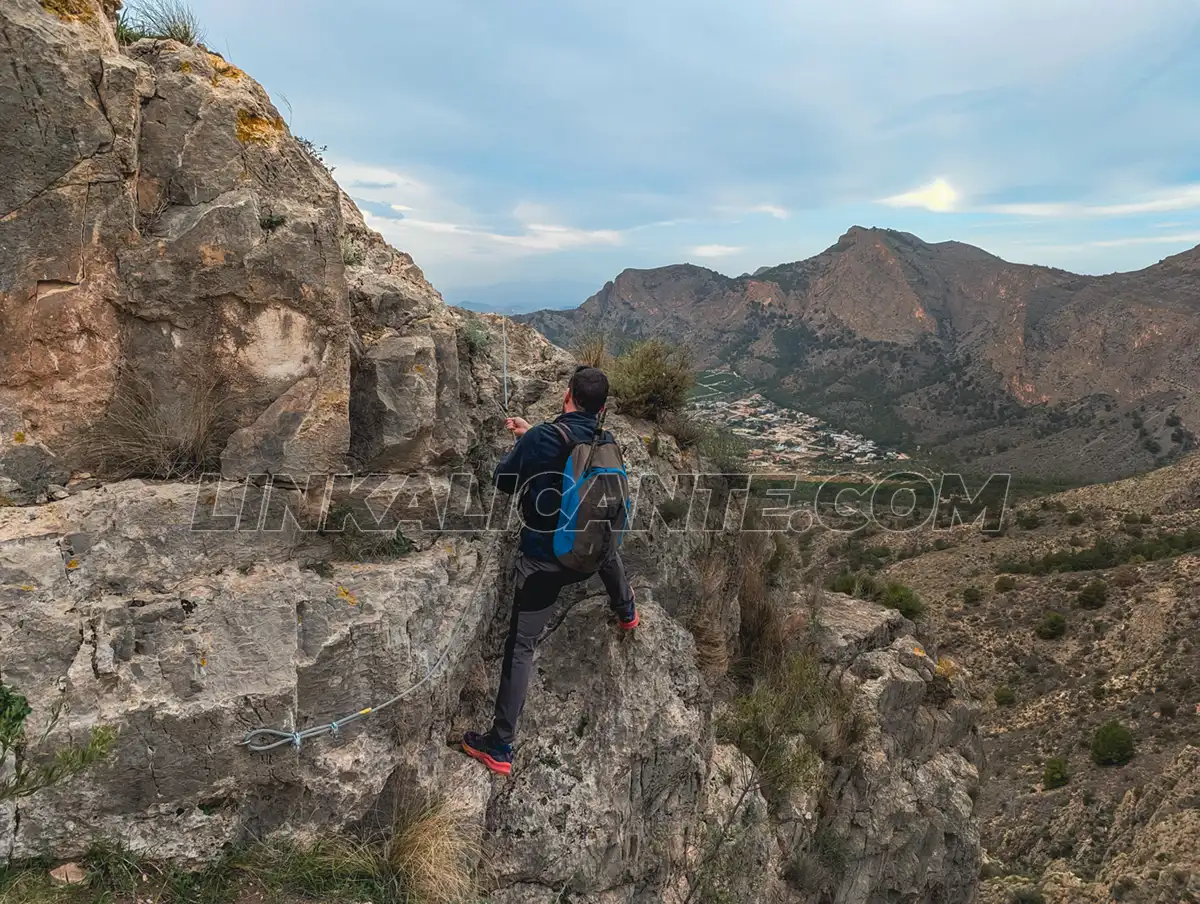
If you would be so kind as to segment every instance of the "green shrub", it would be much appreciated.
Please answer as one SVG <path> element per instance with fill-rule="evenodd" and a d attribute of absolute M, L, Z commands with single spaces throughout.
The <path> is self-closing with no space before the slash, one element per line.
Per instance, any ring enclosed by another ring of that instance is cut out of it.
<path fill-rule="evenodd" d="M 776 790 L 784 790 L 805 784 L 820 773 L 819 747 L 830 756 L 837 755 L 850 740 L 853 729 L 852 697 L 826 676 L 818 656 L 812 652 L 798 651 L 787 654 L 781 661 L 767 666 L 767 672 L 756 681 L 750 693 L 734 699 L 725 714 L 717 720 L 717 734 L 723 741 L 737 745 L 755 765 L 766 783 Z"/>
<path fill-rule="evenodd" d="M 1035 632 L 1038 637 L 1046 640 L 1057 639 L 1065 635 L 1067 627 L 1066 618 L 1059 612 L 1050 612 L 1045 616 L 1040 624 L 1036 627 Z"/>
<path fill-rule="evenodd" d="M 180 0 L 140 0 L 129 5 L 126 26 L 141 37 L 176 41 L 189 46 L 201 44 L 206 36 L 198 18 L 188 5 Z"/>
<path fill-rule="evenodd" d="M 115 743 L 117 735 L 113 729 L 105 727 L 93 728 L 86 746 L 78 746 L 73 744 L 58 748 L 49 758 L 39 748 L 60 721 L 62 706 L 52 708 L 47 726 L 40 732 L 38 743 L 32 747 L 25 733 L 25 721 L 32 711 L 26 698 L 0 683 L 0 793 L 0 803 L 14 801 L 66 781 L 107 757 Z"/>
<path fill-rule="evenodd" d="M 1099 766 L 1119 766 L 1128 763 L 1133 757 L 1135 750 L 1134 738 L 1130 730 L 1115 720 L 1110 720 L 1098 728 L 1092 742 L 1091 753 L 1093 761 Z"/>
<path fill-rule="evenodd" d="M 974 605 L 979 603 L 983 598 L 983 591 L 979 588 L 975 586 L 967 586 L 962 593 L 962 598 L 965 605 Z"/>
<path fill-rule="evenodd" d="M 366 259 L 366 252 L 357 243 L 347 236 L 343 236 L 341 240 L 341 246 L 343 263 L 347 266 L 358 266 L 363 264 Z"/>
<path fill-rule="evenodd" d="M 1067 760 L 1062 757 L 1053 757 L 1046 761 L 1043 773 L 1043 786 L 1045 790 L 1050 790 L 1065 786 L 1069 781 L 1069 777 Z"/>
<path fill-rule="evenodd" d="M 283 226 L 286 222 L 286 217 L 282 215 L 270 214 L 264 214 L 260 219 L 260 229 L 270 232 Z"/>
<path fill-rule="evenodd" d="M 683 410 L 695 380 L 689 354 L 681 347 L 672 345 L 660 340 L 649 340 L 635 345 L 615 360 L 610 371 L 610 386 L 620 411 L 631 416 L 657 421 Z"/>
<path fill-rule="evenodd" d="M 1002 685 L 994 690 L 994 697 L 995 701 L 998 706 L 1007 707 L 1015 705 L 1016 701 L 1016 694 L 1008 685 Z"/>
<path fill-rule="evenodd" d="M 482 320 L 475 316 L 468 316 L 465 323 L 460 328 L 460 334 L 471 356 L 476 357 L 488 348 L 492 340 L 491 334 Z"/>
<path fill-rule="evenodd" d="M 1017 514 L 1016 521 L 1018 527 L 1025 530 L 1032 530 L 1041 526 L 1041 522 L 1037 515 L 1031 512 L 1022 512 Z"/>
<path fill-rule="evenodd" d="M 1017 584 L 1016 579 L 1009 575 L 1002 575 L 997 580 L 995 584 L 995 590 L 998 592 L 1008 592 L 1016 588 Z"/>
<path fill-rule="evenodd" d="M 1107 537 L 1098 538 L 1086 549 L 1062 550 L 1026 560 L 1011 560 L 1000 563 L 998 570 L 1002 572 L 1025 574 L 1046 574 L 1058 571 L 1083 571 L 1103 569 L 1137 561 L 1154 561 L 1200 550 L 1200 527 L 1194 526 L 1177 532 L 1159 531 L 1156 536 L 1119 543 Z"/>
<path fill-rule="evenodd" d="M 910 587 L 898 582 L 889 582 L 878 598 L 878 602 L 887 607 L 898 610 L 907 618 L 915 620 L 920 617 L 923 612 L 923 603 L 919 596 Z"/>
<path fill-rule="evenodd" d="M 899 582 L 893 581 L 885 584 L 869 574 L 860 572 L 842 572 L 830 581 L 827 585 L 830 590 L 868 600 L 899 611 L 907 618 L 915 620 L 921 616 L 924 608 L 922 599 L 911 588 Z"/>
<path fill-rule="evenodd" d="M 1078 511 L 1071 511 L 1066 516 L 1065 520 L 1068 525 L 1077 526 L 1084 523 L 1085 519 L 1084 515 Z"/>
<path fill-rule="evenodd" d="M 1086 609 L 1097 609 L 1103 606 L 1108 597 L 1109 589 L 1108 584 L 1103 580 L 1097 579 L 1090 582 L 1080 590 L 1077 597 L 1079 605 Z"/>

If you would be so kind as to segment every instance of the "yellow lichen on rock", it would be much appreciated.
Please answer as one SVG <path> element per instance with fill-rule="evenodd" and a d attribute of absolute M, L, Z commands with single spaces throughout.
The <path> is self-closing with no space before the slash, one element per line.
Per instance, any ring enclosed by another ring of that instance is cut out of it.
<path fill-rule="evenodd" d="M 244 77 L 244 72 L 234 65 L 229 63 L 222 57 L 216 54 L 208 53 L 208 59 L 214 70 L 213 83 L 215 86 L 221 78 L 226 78 L 236 80 L 240 79 Z"/>
<path fill-rule="evenodd" d="M 284 123 L 281 117 L 267 118 L 242 109 L 237 113 L 236 137 L 244 144 L 254 143 L 268 144 L 274 141 L 284 131 Z"/>
<path fill-rule="evenodd" d="M 65 21 L 76 21 L 88 23 L 93 23 L 96 19 L 96 11 L 90 0 L 41 0 L 42 7 Z"/>
<path fill-rule="evenodd" d="M 193 67 L 190 62 L 185 60 L 180 62 L 179 71 L 186 74 L 191 72 Z"/>

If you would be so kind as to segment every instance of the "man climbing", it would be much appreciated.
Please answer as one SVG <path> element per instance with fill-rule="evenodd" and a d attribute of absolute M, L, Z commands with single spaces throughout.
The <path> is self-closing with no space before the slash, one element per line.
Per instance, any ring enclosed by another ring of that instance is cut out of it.
<path fill-rule="evenodd" d="M 564 486 L 564 468 L 575 447 L 596 448 L 616 441 L 610 432 L 601 430 L 600 419 L 609 391 L 607 376 L 598 368 L 579 366 L 572 376 L 563 402 L 563 413 L 552 421 L 533 426 L 518 416 L 507 419 L 506 426 L 518 439 L 514 447 L 497 465 L 492 480 L 501 493 L 519 492 L 523 525 L 515 573 L 515 591 L 491 730 L 484 734 L 469 731 L 463 738 L 463 749 L 498 774 L 510 775 L 515 727 L 525 702 L 536 641 L 548 623 L 562 588 L 589 578 L 592 572 L 567 568 L 555 549 L 555 530 L 559 525 Z M 640 623 L 632 591 L 614 542 L 597 570 L 610 597 L 610 606 L 621 628 L 630 631 Z"/>

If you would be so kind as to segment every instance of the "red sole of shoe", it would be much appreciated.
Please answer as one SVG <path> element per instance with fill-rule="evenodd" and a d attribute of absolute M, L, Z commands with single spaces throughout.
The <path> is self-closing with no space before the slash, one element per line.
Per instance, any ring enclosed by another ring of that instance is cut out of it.
<path fill-rule="evenodd" d="M 638 627 L 640 623 L 640 617 L 636 612 L 634 619 L 628 623 L 619 623 L 622 629 L 628 631 Z"/>
<path fill-rule="evenodd" d="M 462 748 L 468 755 L 484 764 L 488 768 L 495 773 L 506 776 L 511 775 L 511 763 L 506 763 L 496 760 L 483 751 L 476 750 L 463 743 Z"/>

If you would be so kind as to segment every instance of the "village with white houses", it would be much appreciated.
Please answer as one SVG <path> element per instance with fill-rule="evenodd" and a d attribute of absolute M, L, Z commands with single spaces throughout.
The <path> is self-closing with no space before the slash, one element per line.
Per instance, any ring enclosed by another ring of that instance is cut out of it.
<path fill-rule="evenodd" d="M 752 390 L 732 371 L 713 371 L 701 376 L 692 403 L 694 415 L 698 420 L 728 429 L 748 444 L 747 462 L 757 469 L 809 465 L 820 462 L 864 464 L 909 459 L 904 453 L 879 448 L 875 442 L 857 434 L 839 431 L 818 418 L 774 403 L 758 392 L 740 393 L 738 389 Z"/>

